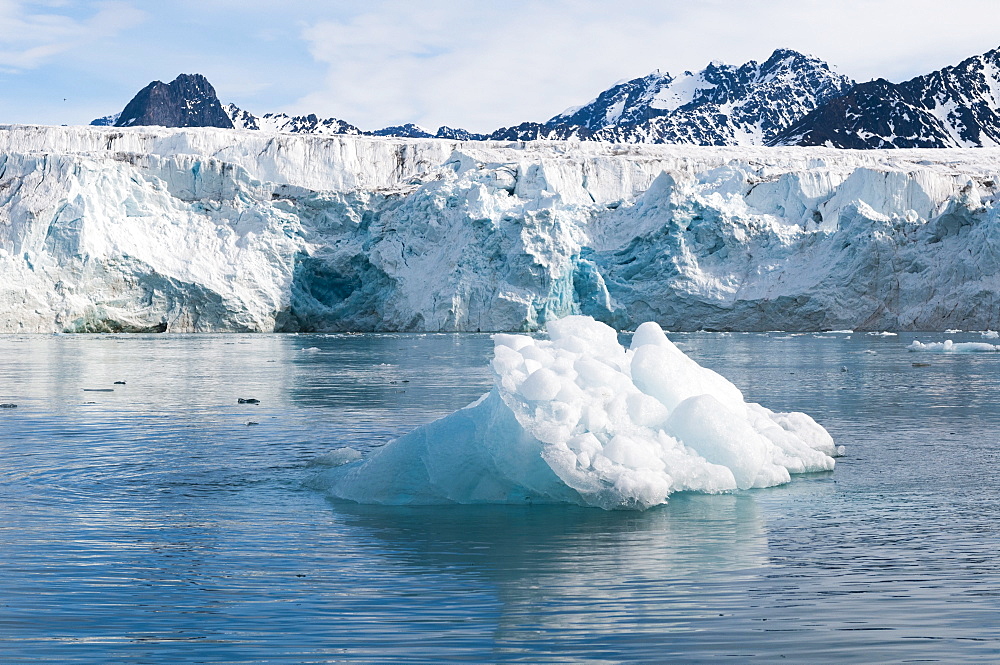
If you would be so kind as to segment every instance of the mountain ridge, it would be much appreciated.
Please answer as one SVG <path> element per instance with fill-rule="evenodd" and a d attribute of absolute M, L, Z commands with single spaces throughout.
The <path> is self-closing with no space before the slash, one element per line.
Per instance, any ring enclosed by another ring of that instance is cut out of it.
<path fill-rule="evenodd" d="M 752 60 L 739 66 L 714 61 L 698 72 L 687 71 L 676 77 L 659 69 L 643 77 L 618 82 L 587 103 L 569 109 L 542 122 L 527 121 L 485 134 L 444 126 L 435 131 L 410 123 L 368 131 L 339 118 L 271 113 L 259 116 L 231 104 L 221 106 L 210 83 L 201 75 L 181 75 L 169 85 L 155 80 L 138 93 L 121 113 L 94 120 L 91 124 L 125 126 L 149 124 L 173 127 L 210 126 L 287 133 L 330 135 L 361 135 L 477 141 L 526 141 L 545 140 L 726 146 L 815 146 L 862 149 L 1000 146 L 1000 48 L 901 83 L 880 79 L 859 83 L 837 73 L 827 62 L 791 49 L 778 48 L 763 63 Z"/>
<path fill-rule="evenodd" d="M 984 147 L 1000 145 L 1000 48 L 966 59 L 959 63 L 897 84 L 881 79 L 857 85 L 842 98 L 830 101 L 806 115 L 772 141 L 771 145 L 823 145 L 842 148 Z"/>

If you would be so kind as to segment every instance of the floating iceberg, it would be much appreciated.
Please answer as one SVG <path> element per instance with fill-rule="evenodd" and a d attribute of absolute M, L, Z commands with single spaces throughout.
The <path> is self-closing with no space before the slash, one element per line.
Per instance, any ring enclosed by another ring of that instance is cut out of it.
<path fill-rule="evenodd" d="M 757 404 L 747 403 L 739 389 L 722 376 L 697 364 L 671 343 L 656 323 L 646 323 L 637 328 L 628 351 L 619 344 L 615 330 L 586 316 L 571 316 L 548 323 L 549 342 L 522 335 L 495 334 L 494 388 L 471 405 L 397 439 L 363 460 L 327 470 L 315 479 L 318 486 L 337 497 L 364 503 L 395 504 L 474 503 L 571 503 L 604 508 L 645 508 L 665 502 L 671 493 L 682 491 L 716 492 L 774 486 L 789 482 L 791 474 L 833 470 L 838 449 L 825 429 L 803 413 L 775 413 Z"/>
<path fill-rule="evenodd" d="M 1000 352 L 1000 345 L 995 345 L 983 342 L 962 342 L 956 343 L 952 340 L 946 340 L 943 342 L 932 342 L 924 343 L 915 340 L 906 348 L 910 351 L 948 353 L 967 353 L 990 352 Z"/>

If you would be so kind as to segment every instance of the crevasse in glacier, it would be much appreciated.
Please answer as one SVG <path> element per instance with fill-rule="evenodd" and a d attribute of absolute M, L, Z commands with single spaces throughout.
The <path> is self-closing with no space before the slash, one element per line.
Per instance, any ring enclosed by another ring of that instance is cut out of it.
<path fill-rule="evenodd" d="M 671 343 L 657 323 L 647 322 L 638 327 L 627 350 L 620 345 L 614 329 L 587 316 L 571 316 L 548 322 L 549 341 L 524 335 L 495 334 L 494 388 L 473 404 L 397 439 L 365 458 L 325 471 L 312 482 L 337 497 L 364 503 L 399 504 L 470 503 L 573 503 L 604 508 L 644 508 L 665 502 L 670 494 L 680 491 L 716 492 L 773 486 L 789 482 L 791 474 L 833 470 L 838 450 L 827 431 L 803 413 L 775 413 L 758 404 L 747 403 L 739 389 L 722 376 L 696 363 Z M 353 455 L 341 454 L 338 459 L 352 460 Z"/>
<path fill-rule="evenodd" d="M 42 332 L 104 330 L 229 331 L 512 331 L 541 329 L 548 320 L 571 314 L 586 314 L 623 329 L 649 319 L 676 330 L 705 329 L 994 329 L 1000 327 L 1000 226 L 996 203 L 1000 150 L 853 151 L 818 148 L 723 148 L 559 142 L 480 142 L 347 136 L 328 137 L 204 129 L 0 126 L 0 330 Z"/>

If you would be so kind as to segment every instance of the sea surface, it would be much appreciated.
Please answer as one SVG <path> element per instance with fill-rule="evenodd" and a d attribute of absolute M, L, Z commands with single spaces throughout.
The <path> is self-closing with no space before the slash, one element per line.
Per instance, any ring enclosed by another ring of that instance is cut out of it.
<path fill-rule="evenodd" d="M 0 401 L 18 406 L 0 410 L 0 663 L 640 662 L 723 663 L 999 663 L 1000 655 L 1000 353 L 940 354 L 907 352 L 909 341 L 983 341 L 979 334 L 697 334 L 670 335 L 695 360 L 720 372 L 769 409 L 807 411 L 848 450 L 832 473 L 797 477 L 789 486 L 721 495 L 676 495 L 664 506 L 643 512 L 607 512 L 570 506 L 505 506 L 377 507 L 335 502 L 308 486 L 317 458 L 344 445 L 367 451 L 470 402 L 488 389 L 491 342 L 488 335 L 158 335 L 0 336 Z"/>

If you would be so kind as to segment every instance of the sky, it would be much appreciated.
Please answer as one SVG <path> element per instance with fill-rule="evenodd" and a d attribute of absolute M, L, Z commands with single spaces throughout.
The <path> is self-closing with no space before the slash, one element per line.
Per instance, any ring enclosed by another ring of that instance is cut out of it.
<path fill-rule="evenodd" d="M 121 110 L 133 95 L 152 80 L 170 81 L 180 72 L 206 75 L 223 100 L 255 113 L 280 112 L 336 117 L 368 130 L 411 121 L 435 130 L 440 124 L 483 132 L 529 120 L 543 121 L 572 106 L 583 104 L 614 83 L 658 70 L 674 73 L 699 70 L 714 59 L 734 64 L 765 60 L 775 48 L 791 48 L 824 59 L 839 72 L 859 81 L 882 77 L 898 82 L 1000 47 L 1000 3 L 995 0 L 637 0 L 377 0 L 355 1 L 257 0 L 0 0 L 0 123 L 80 124 Z"/>

